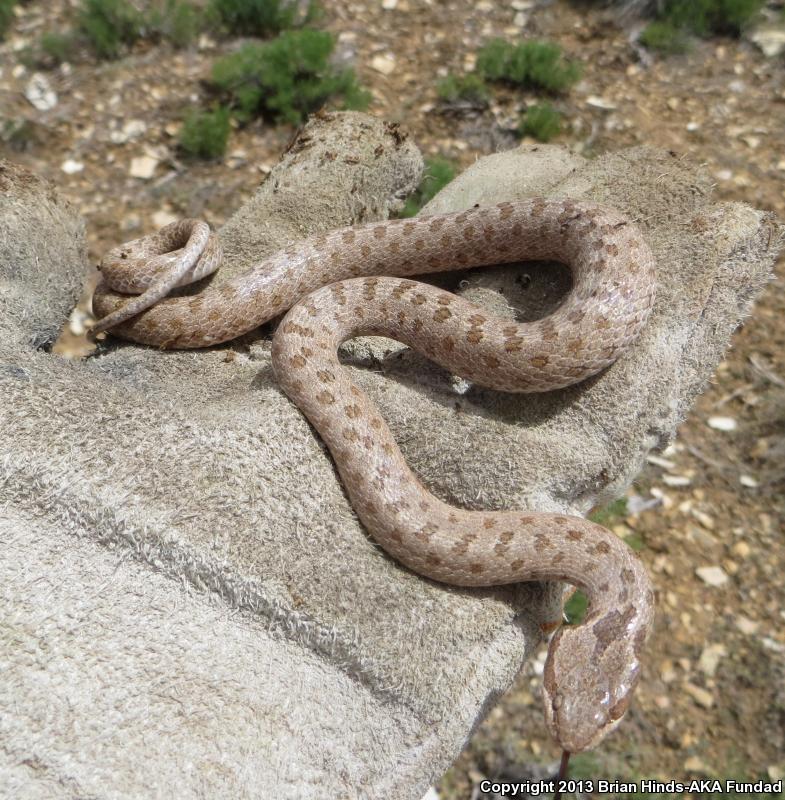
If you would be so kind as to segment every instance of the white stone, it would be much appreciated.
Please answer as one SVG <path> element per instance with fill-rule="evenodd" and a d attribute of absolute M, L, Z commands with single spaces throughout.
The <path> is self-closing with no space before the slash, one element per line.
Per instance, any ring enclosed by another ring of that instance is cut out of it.
<path fill-rule="evenodd" d="M 378 72 L 384 75 L 390 75 L 396 70 L 396 63 L 393 57 L 386 55 L 376 55 L 371 60 L 371 67 Z"/>
<path fill-rule="evenodd" d="M 152 219 L 154 226 L 159 229 L 179 219 L 181 217 L 169 211 L 163 210 L 159 210 L 153 214 Z"/>
<path fill-rule="evenodd" d="M 120 130 L 113 130 L 110 135 L 110 140 L 114 143 L 120 144 L 139 137 L 147 132 L 147 125 L 141 120 L 133 119 L 127 121 Z"/>
<path fill-rule="evenodd" d="M 729 579 L 727 575 L 720 566 L 716 566 L 698 567 L 695 571 L 698 577 L 708 585 L 714 587 L 719 587 L 724 585 Z"/>
<path fill-rule="evenodd" d="M 684 487 L 691 484 L 691 480 L 688 476 L 674 475 L 666 475 L 662 475 L 662 479 L 665 484 L 670 487 Z"/>
<path fill-rule="evenodd" d="M 713 429 L 727 432 L 736 430 L 738 426 L 736 421 L 734 418 L 725 416 L 714 416 L 707 419 L 707 424 Z"/>
<path fill-rule="evenodd" d="M 672 470 L 676 468 L 676 463 L 670 460 L 654 454 L 648 454 L 646 458 L 648 463 L 661 467 L 668 470 Z"/>
<path fill-rule="evenodd" d="M 736 626 L 744 635 L 752 635 L 758 630 L 759 626 L 758 622 L 745 617 L 739 617 L 736 621 Z"/>
<path fill-rule="evenodd" d="M 599 96 L 591 95 L 586 100 L 587 105 L 591 107 L 606 110 L 614 110 L 618 107 L 615 103 Z"/>
<path fill-rule="evenodd" d="M 714 696 L 707 690 L 685 681 L 684 687 L 685 691 L 702 707 L 707 709 L 712 707 L 714 704 Z M 690 771 L 700 771 L 695 768 Z"/>
<path fill-rule="evenodd" d="M 67 174 L 75 174 L 79 172 L 83 171 L 85 165 L 81 162 L 77 161 L 73 159 L 68 159 L 61 164 L 61 170 Z"/>
<path fill-rule="evenodd" d="M 46 76 L 40 73 L 35 73 L 31 77 L 24 91 L 26 99 L 39 111 L 46 111 L 50 110 L 56 106 L 58 102 L 57 95 L 52 88 Z"/>
<path fill-rule="evenodd" d="M 774 57 L 785 51 L 785 27 L 779 26 L 768 28 L 760 28 L 748 34 L 747 38 L 757 45 L 762 52 L 768 57 Z"/>
<path fill-rule="evenodd" d="M 724 644 L 709 644 L 704 648 L 698 660 L 698 666 L 701 671 L 709 677 L 714 677 L 720 660 L 727 655 L 727 650 Z"/>
<path fill-rule="evenodd" d="M 148 155 L 143 156 L 132 158 L 129 172 L 130 176 L 146 180 L 152 178 L 159 163 L 158 159 Z"/>

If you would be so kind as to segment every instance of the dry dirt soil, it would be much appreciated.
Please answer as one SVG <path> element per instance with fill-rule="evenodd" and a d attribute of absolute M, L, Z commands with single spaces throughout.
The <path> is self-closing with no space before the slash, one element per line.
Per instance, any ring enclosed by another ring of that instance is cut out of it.
<path fill-rule="evenodd" d="M 785 466 L 785 308 L 781 260 L 774 279 L 735 336 L 726 357 L 667 452 L 655 456 L 630 492 L 633 513 L 614 516 L 607 523 L 638 546 L 658 588 L 659 612 L 635 706 L 620 729 L 600 750 L 574 765 L 579 774 L 673 778 L 706 775 L 780 778 L 785 771 L 785 552 L 783 537 Z M 785 217 L 785 57 L 765 58 L 751 43 L 722 38 L 699 42 L 688 55 L 654 59 L 635 45 L 631 29 L 598 8 L 557 2 L 438 0 L 328 3 L 322 26 L 339 36 L 338 48 L 373 94 L 371 113 L 402 123 L 426 155 L 441 155 L 464 167 L 482 154 L 516 144 L 511 132 L 519 109 L 535 96 L 501 89 L 488 111 L 478 114 L 442 113 L 434 90 L 439 76 L 471 67 L 478 47 L 490 37 L 551 39 L 584 66 L 581 82 L 556 102 L 569 124 L 557 140 L 588 156 L 639 143 L 670 149 L 704 164 L 715 180 L 718 199 L 742 201 Z M 201 102 L 213 60 L 237 47 L 238 41 L 206 37 L 187 50 L 142 42 L 118 62 L 82 61 L 44 73 L 58 100 L 51 110 L 38 111 L 23 97 L 33 72 L 19 63 L 18 51 L 48 30 L 63 30 L 77 1 L 33 2 L 23 5 L 0 52 L 0 116 L 27 123 L 22 140 L 0 142 L 0 153 L 52 179 L 86 216 L 93 261 L 107 248 L 182 215 L 203 217 L 217 227 L 249 197 L 292 137 L 293 129 L 256 122 L 233 132 L 225 160 L 187 165 L 176 154 L 176 136 L 183 113 Z M 481 776 L 522 775 L 559 757 L 544 728 L 538 696 L 542 658 L 527 665 L 510 691 L 478 729 L 437 789 L 445 799 L 477 797 Z"/>

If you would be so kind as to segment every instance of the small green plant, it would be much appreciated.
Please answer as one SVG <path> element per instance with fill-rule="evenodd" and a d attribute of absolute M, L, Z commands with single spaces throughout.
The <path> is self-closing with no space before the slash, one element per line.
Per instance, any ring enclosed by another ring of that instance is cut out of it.
<path fill-rule="evenodd" d="M 131 45 L 142 36 L 144 21 L 143 15 L 127 0 L 82 0 L 82 5 L 77 16 L 77 31 L 82 35 L 99 58 L 112 59 L 119 58 L 125 46 Z"/>
<path fill-rule="evenodd" d="M 299 3 L 294 0 L 211 0 L 206 13 L 232 34 L 247 36 L 267 37 L 293 27 L 309 24 L 317 18 L 321 12 L 316 0 L 310 0 L 304 12 L 300 11 Z"/>
<path fill-rule="evenodd" d="M 230 113 L 228 108 L 218 107 L 213 110 L 191 112 L 185 119 L 179 135 L 179 146 L 183 153 L 189 157 L 209 160 L 219 158 L 224 154 L 230 131 Z"/>
<path fill-rule="evenodd" d="M 766 0 L 667 0 L 661 16 L 671 22 L 675 27 L 687 29 L 699 36 L 707 36 L 713 34 L 738 36 L 760 11 Z"/>
<path fill-rule="evenodd" d="M 14 8 L 17 4 L 17 0 L 0 0 L 0 39 L 4 36 L 7 30 L 14 18 Z"/>
<path fill-rule="evenodd" d="M 202 14 L 198 9 L 188 3 L 181 0 L 164 0 L 151 10 L 146 21 L 146 25 L 151 32 L 163 39 L 169 41 L 177 47 L 186 47 L 196 36 L 203 25 Z"/>
<path fill-rule="evenodd" d="M 592 511 L 588 516 L 589 520 L 597 524 L 607 527 L 625 517 L 629 514 L 626 497 L 622 497 L 617 499 L 605 506 Z"/>
<path fill-rule="evenodd" d="M 35 141 L 35 134 L 34 127 L 28 120 L 22 119 L 4 119 L 0 118 L 0 141 L 6 145 L 12 150 L 19 152 L 27 150 Z"/>
<path fill-rule="evenodd" d="M 478 105 L 487 105 L 490 95 L 487 87 L 482 77 L 473 73 L 462 75 L 451 74 L 440 81 L 437 87 L 438 97 L 443 101 L 449 103 L 466 102 Z"/>
<path fill-rule="evenodd" d="M 448 160 L 439 157 L 426 159 L 426 168 L 418 187 L 408 199 L 399 215 L 401 217 L 412 217 L 444 187 L 455 177 L 456 171 L 454 165 Z"/>
<path fill-rule="evenodd" d="M 311 112 L 318 109 L 328 100 L 335 97 L 342 98 L 344 108 L 366 108 L 371 95 L 360 88 L 352 69 L 338 70 L 328 62 L 334 46 L 333 37 L 328 32 L 306 29 L 297 31 L 288 31 L 269 43 L 244 45 L 239 51 L 214 63 L 212 78 L 216 87 L 228 95 L 231 106 L 238 119 L 245 121 L 257 115 L 266 116 L 274 120 L 298 124 Z"/>
<path fill-rule="evenodd" d="M 754 19 L 763 7 L 765 0 L 666 0 L 655 20 L 646 27 L 639 38 L 640 42 L 647 47 L 666 53 L 683 53 L 689 48 L 689 36 L 707 37 L 713 35 L 723 35 L 738 36 Z"/>
<path fill-rule="evenodd" d="M 542 142 L 548 142 L 561 132 L 561 126 L 562 114 L 549 104 L 536 104 L 528 107 L 522 116 L 519 124 L 518 131 L 521 136 L 530 136 Z"/>
<path fill-rule="evenodd" d="M 578 64 L 565 59 L 559 46 L 551 42 L 533 41 L 523 42 L 516 45 L 511 44 L 502 39 L 494 39 L 482 47 L 477 56 L 477 72 L 489 80 L 500 81 L 527 88 L 538 89 L 553 93 L 563 92 L 581 76 Z"/>
<path fill-rule="evenodd" d="M 588 597 L 580 590 L 576 590 L 565 604 L 563 609 L 567 624 L 577 625 L 584 620 L 588 606 Z"/>
<path fill-rule="evenodd" d="M 670 22 L 663 20 L 655 20 L 647 25 L 640 35 L 639 40 L 645 47 L 666 54 L 682 54 L 688 52 L 690 48 L 690 42 L 688 34 L 682 29 L 676 27 Z"/>
<path fill-rule="evenodd" d="M 77 43 L 75 38 L 72 34 L 66 33 L 47 32 L 42 35 L 39 43 L 41 52 L 46 60 L 57 64 L 71 60 L 75 54 L 77 47 Z"/>

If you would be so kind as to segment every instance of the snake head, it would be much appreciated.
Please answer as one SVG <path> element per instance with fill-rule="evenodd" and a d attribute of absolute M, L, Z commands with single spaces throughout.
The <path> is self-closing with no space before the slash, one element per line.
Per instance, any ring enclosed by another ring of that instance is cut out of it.
<path fill-rule="evenodd" d="M 564 750 L 573 753 L 596 747 L 620 722 L 630 703 L 640 672 L 639 652 L 645 640 L 650 620 L 630 606 L 625 613 L 615 610 L 599 618 L 591 617 L 579 626 L 562 628 L 554 635 L 550 645 L 544 673 L 545 716 L 550 733 Z"/>

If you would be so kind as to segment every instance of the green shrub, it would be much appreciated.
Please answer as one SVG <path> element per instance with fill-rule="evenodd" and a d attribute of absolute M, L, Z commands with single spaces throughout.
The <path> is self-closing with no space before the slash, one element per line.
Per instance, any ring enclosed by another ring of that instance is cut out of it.
<path fill-rule="evenodd" d="M 186 118 L 180 132 L 179 139 L 179 146 L 185 155 L 192 158 L 209 159 L 215 159 L 221 157 L 225 152 L 230 130 L 230 111 L 222 106 L 210 111 L 199 111 L 190 113 Z"/>
<path fill-rule="evenodd" d="M 701 37 L 707 37 L 713 35 L 725 35 L 738 36 L 753 20 L 763 7 L 765 0 L 666 0 L 656 19 L 646 27 L 639 38 L 640 42 L 647 47 L 666 53 L 683 53 L 689 48 L 689 34 Z"/>
<path fill-rule="evenodd" d="M 0 39 L 4 36 L 7 30 L 14 18 L 14 7 L 16 6 L 17 0 L 0 0 Z"/>
<path fill-rule="evenodd" d="M 127 0 L 82 0 L 82 5 L 77 16 L 77 31 L 84 36 L 91 48 L 99 58 L 116 59 L 121 55 L 124 45 L 130 45 L 141 38 L 144 24 L 143 15 Z"/>
<path fill-rule="evenodd" d="M 58 64 L 70 60 L 74 57 L 77 47 L 77 43 L 73 34 L 63 33 L 47 32 L 42 35 L 39 43 L 41 51 L 46 60 Z"/>
<path fill-rule="evenodd" d="M 699 36 L 707 36 L 713 34 L 738 36 L 764 5 L 764 0 L 666 0 L 661 17 L 671 23 L 674 27 L 688 30 Z"/>
<path fill-rule="evenodd" d="M 647 25 L 640 35 L 638 40 L 646 47 L 667 54 L 684 54 L 690 49 L 689 37 L 685 31 L 676 27 L 670 22 L 663 20 L 655 20 Z"/>
<path fill-rule="evenodd" d="M 452 162 L 438 157 L 426 159 L 426 169 L 418 187 L 408 199 L 399 215 L 401 217 L 414 217 L 424 205 L 428 202 L 445 186 L 455 177 L 456 170 Z"/>
<path fill-rule="evenodd" d="M 153 34 L 172 43 L 177 47 L 185 47 L 195 38 L 202 26 L 202 14 L 198 9 L 188 3 L 181 0 L 164 0 L 151 10 L 146 21 L 146 25 Z"/>
<path fill-rule="evenodd" d="M 555 109 L 548 103 L 533 105 L 527 108 L 520 121 L 518 131 L 521 136 L 530 136 L 542 142 L 547 142 L 560 133 L 562 114 Z"/>
<path fill-rule="evenodd" d="M 0 118 L 0 141 L 7 145 L 10 149 L 20 152 L 28 149 L 36 140 L 35 130 L 33 125 L 26 119 L 20 119 Z"/>
<path fill-rule="evenodd" d="M 449 103 L 456 103 L 461 101 L 481 105 L 487 104 L 490 95 L 484 80 L 478 74 L 471 73 L 463 75 L 450 74 L 438 83 L 437 90 L 438 97 L 442 100 Z"/>
<path fill-rule="evenodd" d="M 564 91 L 580 77 L 580 69 L 578 65 L 565 59 L 559 46 L 551 42 L 531 41 L 513 45 L 501 39 L 494 39 L 482 47 L 478 54 L 477 63 L 477 71 L 489 80 L 502 81 L 526 88 L 540 89 L 554 93 Z"/>
<path fill-rule="evenodd" d="M 308 24 L 318 17 L 320 10 L 316 0 L 310 0 L 304 13 L 300 12 L 297 0 L 211 0 L 208 6 L 208 14 L 231 33 L 236 35 L 265 37 L 276 34 L 291 27 Z"/>
<path fill-rule="evenodd" d="M 330 98 L 341 96 L 344 108 L 366 108 L 370 94 L 359 88 L 352 69 L 337 70 L 328 62 L 334 46 L 333 37 L 327 32 L 305 29 L 286 32 L 270 43 L 245 45 L 237 52 L 214 63 L 212 76 L 214 84 L 229 96 L 231 105 L 239 120 L 247 120 L 256 115 L 266 116 L 274 120 L 300 124 L 309 113 L 318 109 Z"/>
<path fill-rule="evenodd" d="M 629 511 L 626 497 L 621 497 L 604 506 L 593 511 L 588 515 L 588 519 L 593 522 L 606 527 L 619 521 L 628 515 Z"/>

